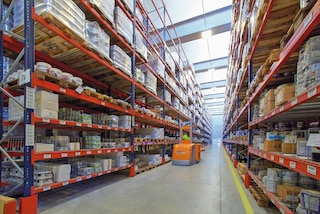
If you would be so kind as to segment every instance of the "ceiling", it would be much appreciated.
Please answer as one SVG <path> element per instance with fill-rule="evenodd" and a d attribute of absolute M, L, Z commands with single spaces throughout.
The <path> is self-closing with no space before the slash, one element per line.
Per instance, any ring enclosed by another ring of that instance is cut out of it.
<path fill-rule="evenodd" d="M 166 8 L 165 11 L 161 0 L 144 0 L 143 2 L 153 22 L 159 31 L 163 33 L 163 24 L 156 11 L 154 6 L 155 4 L 161 14 L 169 14 L 169 16 L 164 16 L 167 27 L 173 40 L 177 42 L 173 28 L 170 21 L 170 18 L 182 43 L 183 50 L 185 51 L 188 61 L 193 64 L 197 79 L 200 84 L 205 99 L 205 103 L 211 115 L 219 115 L 223 114 L 223 110 L 225 91 L 227 66 L 228 60 L 228 50 L 230 38 L 231 14 L 231 0 L 168 0 L 164 0 Z M 207 30 L 211 30 L 212 34 L 209 38 L 202 38 L 200 33 Z M 169 37 L 166 45 L 173 51 L 175 51 Z"/>

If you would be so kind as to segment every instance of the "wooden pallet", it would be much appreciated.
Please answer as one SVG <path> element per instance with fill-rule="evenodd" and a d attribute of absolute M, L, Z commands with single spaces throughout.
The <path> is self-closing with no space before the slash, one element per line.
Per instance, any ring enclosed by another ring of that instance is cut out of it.
<path fill-rule="evenodd" d="M 151 170 L 153 167 L 154 166 L 148 166 L 141 168 L 136 171 L 135 173 L 138 174 Z"/>
<path fill-rule="evenodd" d="M 104 100 L 104 95 L 97 92 L 94 92 L 90 90 L 86 89 L 84 89 L 82 93 L 89 96 L 94 97 L 100 100 Z"/>
<path fill-rule="evenodd" d="M 19 85 L 19 79 L 14 80 L 10 81 L 5 84 L 5 87 L 11 89 L 16 89 L 24 87 L 22 86 L 24 85 Z"/>
<path fill-rule="evenodd" d="M 60 85 L 62 87 L 66 88 L 70 88 L 75 89 L 76 87 L 75 85 L 68 82 L 62 79 L 56 77 L 48 73 L 46 73 L 39 71 L 35 71 L 35 76 L 39 79 L 43 80 Z"/>

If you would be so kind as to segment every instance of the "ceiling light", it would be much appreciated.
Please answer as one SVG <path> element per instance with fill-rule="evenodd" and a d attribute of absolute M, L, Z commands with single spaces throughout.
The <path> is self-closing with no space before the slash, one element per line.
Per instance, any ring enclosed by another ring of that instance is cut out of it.
<path fill-rule="evenodd" d="M 207 30 L 209 31 L 203 31 L 201 34 L 202 38 L 205 39 L 209 38 L 213 35 L 212 34 L 211 30 Z"/>

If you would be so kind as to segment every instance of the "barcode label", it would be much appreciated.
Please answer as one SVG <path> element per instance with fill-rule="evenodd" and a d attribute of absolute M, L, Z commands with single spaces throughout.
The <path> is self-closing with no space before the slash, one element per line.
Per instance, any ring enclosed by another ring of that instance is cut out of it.
<path fill-rule="evenodd" d="M 51 190 L 51 186 L 45 186 L 43 189 L 43 191 L 46 191 Z"/>
<path fill-rule="evenodd" d="M 289 165 L 291 166 L 289 167 L 295 169 L 296 167 L 296 162 L 292 161 L 290 161 Z"/>
<path fill-rule="evenodd" d="M 69 181 L 65 181 L 61 184 L 64 186 L 69 185 Z"/>
<path fill-rule="evenodd" d="M 68 153 L 61 153 L 61 157 L 68 157 Z"/>
<path fill-rule="evenodd" d="M 313 175 L 316 175 L 317 174 L 317 170 L 316 167 L 315 167 L 308 165 L 307 168 L 307 172 Z"/>
<path fill-rule="evenodd" d="M 270 159 L 273 161 L 274 159 L 274 155 L 271 155 Z"/>
<path fill-rule="evenodd" d="M 66 121 L 62 120 L 60 120 L 59 123 L 61 125 L 66 125 Z"/>
<path fill-rule="evenodd" d="M 81 154 L 81 152 L 75 152 L 75 156 L 80 156 Z"/>
<path fill-rule="evenodd" d="M 65 93 L 66 93 L 66 89 L 64 88 L 60 88 L 60 92 Z"/>
<path fill-rule="evenodd" d="M 313 90 L 312 88 L 312 90 L 308 92 L 308 98 L 310 98 L 316 95 L 317 91 L 315 87 Z"/>
<path fill-rule="evenodd" d="M 91 151 L 87 151 L 87 154 L 91 154 Z"/>
<path fill-rule="evenodd" d="M 263 155 L 266 160 L 267 156 L 267 155 L 265 154 Z"/>
<path fill-rule="evenodd" d="M 296 105 L 297 103 L 297 98 L 294 98 L 292 101 L 292 106 Z"/>
<path fill-rule="evenodd" d="M 284 163 L 284 159 L 283 158 L 279 158 L 279 163 L 283 164 Z"/>
<path fill-rule="evenodd" d="M 44 154 L 44 159 L 48 159 L 51 158 L 51 154 Z"/>
<path fill-rule="evenodd" d="M 42 122 L 46 123 L 50 123 L 50 119 L 43 118 L 42 121 Z"/>
<path fill-rule="evenodd" d="M 82 177 L 77 177 L 77 182 L 82 181 Z"/>

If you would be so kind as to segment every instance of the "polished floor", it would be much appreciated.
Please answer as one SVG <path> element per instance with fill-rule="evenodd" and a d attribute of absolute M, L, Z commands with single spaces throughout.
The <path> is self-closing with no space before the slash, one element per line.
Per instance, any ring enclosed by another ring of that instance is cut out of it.
<path fill-rule="evenodd" d="M 38 213 L 43 214 L 138 214 L 210 214 L 219 213 L 230 214 L 234 213 L 241 214 L 247 213 L 243 204 L 223 151 L 222 147 L 218 145 L 213 145 L 203 152 L 201 162 L 192 166 L 175 166 L 170 163 L 138 175 L 132 178 L 128 178 L 124 175 L 115 174 L 111 174 L 87 181 L 81 182 L 77 184 L 39 194 L 39 208 Z M 272 209 L 264 209 L 257 206 L 256 202 L 251 196 L 247 189 L 244 190 L 254 212 L 258 214 L 271 213 L 279 213 Z"/>

